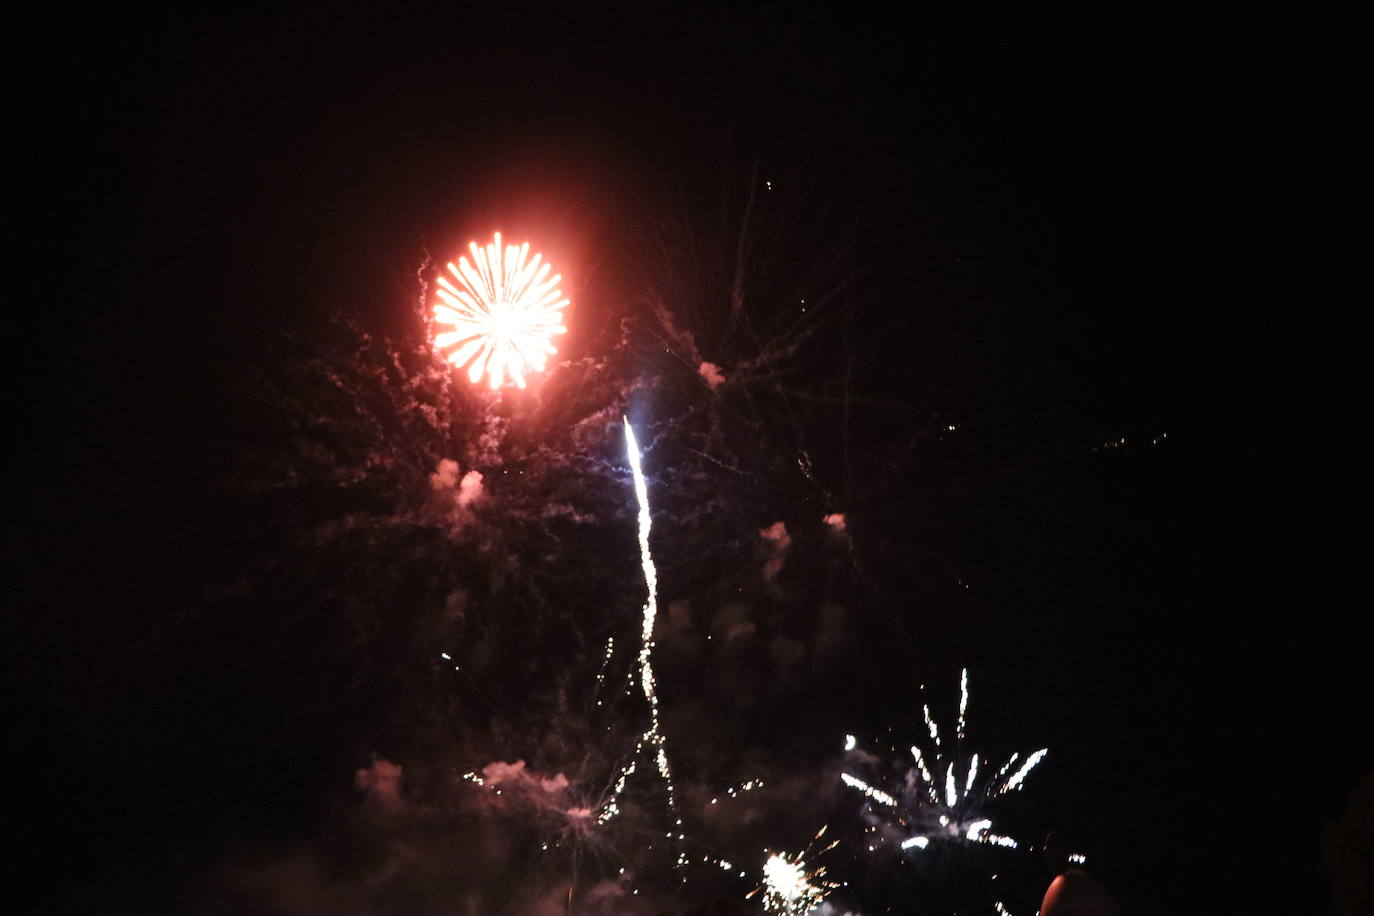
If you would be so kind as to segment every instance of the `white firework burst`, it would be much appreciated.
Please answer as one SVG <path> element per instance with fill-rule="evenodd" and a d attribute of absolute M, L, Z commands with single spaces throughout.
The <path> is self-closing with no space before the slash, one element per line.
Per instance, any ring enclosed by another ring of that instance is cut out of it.
<path fill-rule="evenodd" d="M 767 857 L 764 864 L 762 883 L 746 896 L 746 900 L 760 894 L 765 911 L 783 916 L 803 916 L 818 907 L 832 891 L 841 886 L 826 878 L 826 868 L 822 866 L 808 867 L 808 861 L 834 847 L 835 841 L 817 852 L 811 850 L 825 834 L 827 827 L 822 827 L 805 850 L 796 854 L 766 851 Z"/>
<path fill-rule="evenodd" d="M 875 836 L 870 852 L 891 841 L 902 850 L 925 850 L 935 842 L 976 843 L 1015 848 L 1019 845 L 1013 837 L 993 832 L 993 822 L 984 809 L 990 800 L 1022 788 L 1026 778 L 1049 752 L 1043 748 L 1024 758 L 1015 752 L 1000 769 L 990 775 L 985 767 L 980 773 L 980 756 L 977 752 L 965 757 L 963 751 L 968 695 L 968 669 L 961 674 L 961 697 L 953 747 L 941 741 L 939 728 L 926 703 L 922 707 L 928 742 L 924 751 L 919 743 L 909 747 L 913 763 L 899 786 L 879 787 L 847 771 L 841 774 L 842 783 L 866 796 L 866 814 L 883 829 L 872 828 Z M 845 751 L 853 754 L 859 743 L 853 735 L 845 735 Z"/>

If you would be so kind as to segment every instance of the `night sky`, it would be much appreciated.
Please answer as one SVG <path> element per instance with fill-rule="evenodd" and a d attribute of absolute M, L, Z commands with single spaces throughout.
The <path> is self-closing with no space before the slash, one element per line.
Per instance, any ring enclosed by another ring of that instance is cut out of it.
<path fill-rule="evenodd" d="M 835 897 L 836 912 L 980 912 L 983 875 L 965 859 L 939 870 L 860 850 L 861 799 L 838 785 L 843 735 L 902 750 L 922 734 L 921 703 L 951 723 L 961 668 L 970 669 L 970 741 L 995 756 L 1051 748 L 1014 803 L 996 815 L 1027 842 L 1065 828 L 1131 913 L 1334 912 L 1323 852 L 1370 814 L 1374 739 L 1364 587 L 1370 544 L 1363 434 L 1370 349 L 1367 273 L 1370 19 L 1352 6 L 1327 13 L 1122 9 L 929 16 L 848 9 L 806 16 L 782 6 L 748 13 L 402 12 L 262 18 L 48 16 L 19 30 L 10 124 L 23 165 L 12 169 L 9 405 L 20 509 L 9 529 L 9 658 L 11 892 L 22 913 L 566 913 L 571 881 L 578 913 L 754 912 L 761 848 L 800 850 L 823 823 L 843 841 L 826 860 L 851 886 Z M 690 853 L 734 857 L 752 877 L 730 883 L 699 866 L 683 892 L 646 847 L 662 832 L 652 778 L 637 785 L 624 818 L 578 853 L 541 850 L 552 828 L 538 779 L 564 774 L 572 794 L 612 780 L 643 726 L 643 698 L 590 706 L 607 637 L 617 640 L 607 682 L 628 678 L 643 594 L 621 414 L 644 441 L 662 604 L 655 661 Z M 558 357 L 527 391 L 485 395 L 430 360 L 423 317 L 441 264 L 497 229 L 548 254 L 573 301 Z M 1006 870 L 1011 912 L 1033 913 L 1050 874 L 1029 851 Z M 519 759 L 534 773 L 508 805 L 458 777 Z M 771 784 L 716 819 L 702 800 L 753 777 Z M 471 505 L 441 476 L 443 459 L 482 476 Z"/>

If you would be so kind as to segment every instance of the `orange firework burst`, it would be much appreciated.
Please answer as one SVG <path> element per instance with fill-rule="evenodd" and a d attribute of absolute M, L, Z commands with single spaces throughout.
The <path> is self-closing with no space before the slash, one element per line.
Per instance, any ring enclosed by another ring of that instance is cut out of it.
<path fill-rule="evenodd" d="M 469 378 L 475 384 L 486 374 L 493 389 L 500 387 L 509 379 L 524 389 L 528 372 L 544 370 L 548 355 L 557 352 L 549 341 L 554 334 L 566 333 L 562 311 L 570 302 L 557 290 L 561 275 L 548 276 L 552 267 L 537 253 L 529 260 L 529 244 L 502 247 L 500 233 L 496 233 L 494 242 L 482 248 L 470 242 L 473 265 L 464 257 L 446 266 L 462 288 L 440 275 L 437 293 L 442 302 L 433 306 L 436 321 L 454 328 L 436 335 L 435 348 L 448 351 L 446 358 L 458 368 L 466 365 Z"/>

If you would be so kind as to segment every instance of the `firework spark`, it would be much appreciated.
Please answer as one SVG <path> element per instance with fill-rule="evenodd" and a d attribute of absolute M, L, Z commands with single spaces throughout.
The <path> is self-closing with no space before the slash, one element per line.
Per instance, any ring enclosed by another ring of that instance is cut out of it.
<path fill-rule="evenodd" d="M 795 855 L 765 850 L 768 856 L 763 865 L 763 882 L 747 895 L 746 900 L 762 893 L 762 901 L 766 911 L 784 916 L 803 916 L 820 905 L 831 892 L 841 886 L 826 879 L 826 870 L 824 866 L 809 868 L 806 862 L 836 846 L 835 842 L 814 853 L 810 850 L 824 835 L 827 828 L 821 827 L 806 850 Z"/>
<path fill-rule="evenodd" d="M 641 632 L 641 645 L 637 659 L 641 688 L 649 707 L 650 717 L 648 728 L 641 734 L 630 762 L 624 767 L 615 785 L 611 801 L 606 804 L 598 816 L 599 822 L 604 823 L 620 812 L 616 801 L 622 792 L 629 776 L 633 774 L 645 749 L 654 748 L 657 768 L 666 788 L 669 808 L 675 808 L 675 795 L 665 738 L 661 729 L 658 698 L 652 662 L 653 634 L 657 611 L 657 575 L 649 544 L 651 521 L 646 483 L 642 471 L 636 437 L 626 417 L 624 422 L 628 452 L 639 509 L 638 518 L 641 559 L 647 591 L 647 599 L 643 609 Z"/>
<path fill-rule="evenodd" d="M 464 257 L 446 267 L 461 286 L 440 275 L 437 293 L 442 302 L 434 305 L 435 321 L 453 328 L 435 336 L 435 345 L 455 367 L 467 366 L 467 375 L 475 385 L 486 373 L 491 389 L 499 388 L 509 379 L 524 389 L 528 372 L 544 370 L 547 356 L 557 352 L 550 342 L 552 335 L 565 333 L 562 311 L 570 302 L 558 290 L 561 275 L 548 276 L 552 267 L 538 253 L 529 261 L 529 244 L 502 246 L 500 232 L 484 249 L 470 242 L 473 264 Z"/>
<path fill-rule="evenodd" d="M 961 673 L 959 710 L 953 748 L 941 743 L 939 729 L 927 705 L 923 705 L 924 722 L 933 752 L 930 756 L 915 744 L 910 749 L 915 766 L 908 769 L 904 781 L 890 792 L 848 772 L 841 774 L 842 782 L 890 812 L 879 816 L 870 803 L 867 812 L 885 827 L 879 843 L 892 839 L 902 850 L 925 849 L 934 841 L 987 844 L 1015 848 L 1018 844 L 1013 838 L 991 832 L 993 824 L 981 808 L 989 800 L 1023 787 L 1026 777 L 1049 752 L 1044 748 L 1029 756 L 1013 774 L 1011 769 L 1021 757 L 1015 753 L 993 776 L 979 779 L 980 754 L 975 753 L 966 758 L 962 755 L 968 700 L 968 669 Z M 845 751 L 853 751 L 858 741 L 851 735 L 845 735 Z M 943 781 L 935 776 L 943 770 Z"/>

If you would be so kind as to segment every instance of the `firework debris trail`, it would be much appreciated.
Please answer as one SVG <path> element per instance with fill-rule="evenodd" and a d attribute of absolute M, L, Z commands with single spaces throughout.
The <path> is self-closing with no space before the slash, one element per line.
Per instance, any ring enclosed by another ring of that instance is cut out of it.
<path fill-rule="evenodd" d="M 657 611 L 657 575 L 649 545 L 651 520 L 646 483 L 642 471 L 639 449 L 630 421 L 624 418 L 627 447 L 638 505 L 638 534 L 642 565 L 647 591 L 647 598 L 643 610 L 640 648 L 637 660 L 642 691 L 649 705 L 650 719 L 648 728 L 640 735 L 630 762 L 622 769 L 611 798 L 598 816 L 598 822 L 605 823 L 620 813 L 617 800 L 623 791 L 629 776 L 634 773 L 646 746 L 654 749 L 657 768 L 666 788 L 669 807 L 675 813 L 676 806 L 675 793 L 666 746 L 666 740 L 661 729 L 659 704 L 652 664 L 653 634 Z M 675 819 L 675 826 L 681 826 L 681 819 Z M 685 861 L 680 855 L 678 863 Z"/>

